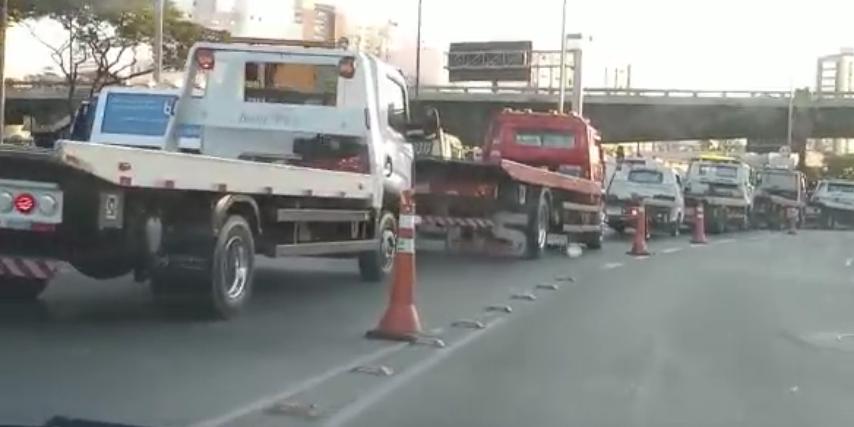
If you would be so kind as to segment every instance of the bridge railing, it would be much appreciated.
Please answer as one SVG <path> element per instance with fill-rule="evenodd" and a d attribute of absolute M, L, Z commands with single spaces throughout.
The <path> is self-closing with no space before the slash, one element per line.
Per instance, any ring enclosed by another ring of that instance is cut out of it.
<path fill-rule="evenodd" d="M 681 89 L 607 88 L 585 87 L 585 96 L 600 96 L 655 97 L 706 98 L 788 98 L 792 95 L 789 91 L 759 91 L 737 90 L 687 90 Z M 430 86 L 421 86 L 418 91 L 425 93 L 495 94 L 557 95 L 560 89 L 528 86 L 489 86 L 483 85 L 479 86 L 469 85 L 432 85 Z M 566 89 L 568 94 L 570 89 Z"/>

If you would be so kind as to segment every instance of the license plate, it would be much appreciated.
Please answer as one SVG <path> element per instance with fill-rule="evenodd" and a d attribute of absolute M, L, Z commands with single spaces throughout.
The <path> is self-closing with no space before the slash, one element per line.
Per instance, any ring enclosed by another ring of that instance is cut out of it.
<path fill-rule="evenodd" d="M 0 228 L 19 230 L 30 230 L 32 227 L 32 222 L 30 221 L 14 219 L 5 219 L 0 218 Z"/>
<path fill-rule="evenodd" d="M 623 211 L 621 207 L 607 207 L 606 210 L 606 214 L 610 216 L 613 216 L 622 215 Z"/>

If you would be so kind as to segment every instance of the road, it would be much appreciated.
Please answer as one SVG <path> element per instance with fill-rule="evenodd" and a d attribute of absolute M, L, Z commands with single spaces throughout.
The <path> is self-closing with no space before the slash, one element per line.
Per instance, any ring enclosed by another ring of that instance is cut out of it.
<path fill-rule="evenodd" d="M 854 233 L 805 231 L 796 236 L 763 232 L 714 236 L 712 245 L 693 247 L 683 238 L 659 238 L 650 243 L 655 256 L 638 259 L 625 254 L 629 243 L 613 239 L 599 252 L 587 252 L 577 260 L 555 255 L 533 262 L 425 254 L 419 255 L 417 299 L 426 328 L 445 342 L 445 347 L 367 341 L 361 336 L 376 323 L 385 301 L 385 288 L 357 282 L 351 261 L 311 261 L 265 262 L 254 303 L 245 315 L 231 322 L 210 323 L 165 318 L 152 307 L 146 289 L 123 280 L 95 284 L 69 272 L 52 287 L 37 307 L 4 307 L 0 313 L 0 394 L 0 423 L 39 424 L 56 415 L 151 426 L 408 426 L 449 425 L 484 426 L 649 425 L 848 426 L 854 418 L 854 337 L 845 334 L 854 331 Z M 480 320 L 486 328 L 473 329 L 451 326 L 458 319 Z M 384 375 L 350 371 L 355 366 L 387 369 Z M 512 313 L 484 311 L 489 304 L 511 305 Z M 511 298 L 529 292 L 536 300 Z M 560 286 L 555 290 L 535 287 L 542 284 Z"/>

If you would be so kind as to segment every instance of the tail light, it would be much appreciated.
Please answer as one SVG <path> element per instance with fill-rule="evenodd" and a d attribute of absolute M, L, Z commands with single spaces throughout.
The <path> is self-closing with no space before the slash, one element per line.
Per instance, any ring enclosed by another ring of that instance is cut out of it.
<path fill-rule="evenodd" d="M 22 214 L 30 214 L 36 207 L 36 201 L 33 195 L 27 193 L 23 193 L 14 198 L 14 203 L 15 209 Z"/>
<path fill-rule="evenodd" d="M 350 79 L 354 77 L 356 69 L 355 58 L 347 56 L 349 57 L 344 57 L 339 60 L 339 76 L 346 79 Z"/>
<path fill-rule="evenodd" d="M 195 54 L 195 58 L 198 65 L 202 70 L 210 70 L 214 69 L 215 65 L 215 59 L 213 50 L 209 49 L 198 49 Z"/>

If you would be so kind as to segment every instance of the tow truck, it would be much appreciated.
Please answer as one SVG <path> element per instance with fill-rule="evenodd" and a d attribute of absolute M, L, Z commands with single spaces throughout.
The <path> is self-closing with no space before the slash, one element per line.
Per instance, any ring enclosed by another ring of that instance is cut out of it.
<path fill-rule="evenodd" d="M 198 307 L 215 319 L 235 316 L 251 297 L 255 254 L 271 257 L 296 256 L 341 256 L 357 258 L 362 279 L 379 282 L 391 271 L 396 245 L 397 213 L 401 191 L 411 188 L 412 147 L 404 139 L 410 119 L 406 83 L 400 71 L 372 56 L 334 48 L 242 43 L 199 43 L 191 48 L 182 88 L 173 100 L 163 100 L 160 115 L 141 114 L 137 119 L 156 122 L 155 140 L 162 131 L 162 143 L 147 147 L 130 146 L 117 136 L 140 123 L 132 121 L 107 122 L 96 113 L 93 130 L 104 138 L 97 141 L 60 140 L 52 150 L 0 148 L 0 299 L 35 299 L 46 288 L 60 262 L 67 262 L 83 274 L 98 280 L 133 274 L 137 281 L 148 282 L 155 300 L 167 307 Z M 182 150 L 186 127 L 198 129 L 198 152 Z M 101 100 L 109 111 L 111 102 L 127 101 L 106 96 Z"/>
<path fill-rule="evenodd" d="M 686 222 L 694 224 L 697 206 L 702 205 L 704 209 L 705 227 L 713 233 L 724 233 L 733 225 L 740 230 L 749 229 L 754 187 L 751 183 L 751 167 L 735 157 L 711 155 L 703 155 L 693 158 L 690 162 L 685 181 L 684 192 L 686 208 Z"/>
<path fill-rule="evenodd" d="M 598 131 L 584 118 L 574 113 L 540 112 L 505 109 L 495 114 L 490 122 L 483 145 L 471 159 L 452 159 L 418 155 L 415 162 L 415 180 L 416 202 L 421 219 L 418 229 L 420 235 L 430 238 L 442 239 L 450 250 L 471 250 L 533 259 L 541 256 L 547 245 L 567 246 L 570 242 L 584 243 L 589 249 L 601 248 L 604 224 L 603 197 L 604 161 Z"/>
<path fill-rule="evenodd" d="M 793 211 L 797 213 L 796 221 L 799 227 L 805 218 L 806 190 L 806 184 L 804 174 L 794 169 L 775 167 L 766 167 L 757 173 L 757 188 L 753 200 L 753 207 L 751 213 L 751 220 L 753 227 L 766 227 L 774 229 L 781 229 L 786 226 L 789 216 Z"/>

